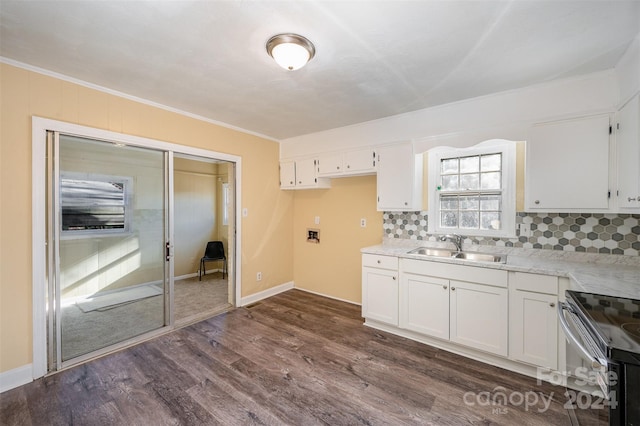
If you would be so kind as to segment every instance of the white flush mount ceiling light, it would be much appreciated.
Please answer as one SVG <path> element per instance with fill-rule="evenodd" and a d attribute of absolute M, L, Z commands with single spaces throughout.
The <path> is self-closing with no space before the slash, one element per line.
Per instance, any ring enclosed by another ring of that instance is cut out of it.
<path fill-rule="evenodd" d="M 266 47 L 268 54 L 283 68 L 289 70 L 296 70 L 304 66 L 308 61 L 314 57 L 315 53 L 315 46 L 306 38 L 297 34 L 288 33 L 284 34 L 279 34 L 272 37 L 267 42 Z"/>

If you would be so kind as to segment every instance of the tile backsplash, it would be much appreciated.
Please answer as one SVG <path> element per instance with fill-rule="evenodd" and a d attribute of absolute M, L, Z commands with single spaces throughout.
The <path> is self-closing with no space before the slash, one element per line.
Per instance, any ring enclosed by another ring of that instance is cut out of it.
<path fill-rule="evenodd" d="M 530 225 L 531 237 L 501 238 L 469 236 L 465 238 L 465 243 L 503 247 L 513 247 L 533 249 L 542 249 L 594 253 L 616 254 L 634 256 L 640 256 L 640 214 L 599 214 L 577 213 L 521 213 L 516 214 L 516 226 L 522 223 Z M 436 236 L 428 233 L 428 219 L 426 210 L 418 212 L 383 212 L 383 230 L 385 238 L 392 238 L 431 241 L 438 241 Z"/>

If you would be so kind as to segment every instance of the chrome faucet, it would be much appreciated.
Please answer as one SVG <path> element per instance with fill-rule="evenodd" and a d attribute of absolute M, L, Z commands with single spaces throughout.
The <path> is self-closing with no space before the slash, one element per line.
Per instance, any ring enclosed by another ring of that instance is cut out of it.
<path fill-rule="evenodd" d="M 440 238 L 441 241 L 445 241 L 449 240 L 455 244 L 457 252 L 461 252 L 462 251 L 462 247 L 463 237 L 459 235 L 455 234 L 448 234 L 441 237 Z"/>

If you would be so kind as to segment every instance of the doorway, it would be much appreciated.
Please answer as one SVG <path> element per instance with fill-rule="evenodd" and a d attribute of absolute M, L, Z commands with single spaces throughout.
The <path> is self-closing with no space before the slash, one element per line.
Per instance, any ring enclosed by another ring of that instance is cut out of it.
<path fill-rule="evenodd" d="M 33 121 L 34 337 L 33 377 L 36 378 L 216 314 L 234 306 L 240 293 L 239 268 L 236 257 L 240 252 L 240 244 L 235 242 L 240 228 L 234 201 L 239 199 L 240 185 L 235 175 L 241 170 L 239 157 L 35 117 Z M 199 263 L 205 246 L 192 233 L 200 233 L 202 239 L 223 241 L 227 260 L 224 278 L 215 263 L 209 264 L 202 283 L 210 285 L 192 293 L 191 302 L 198 301 L 199 305 L 187 303 L 182 311 L 176 297 L 183 294 L 175 286 L 176 276 L 180 286 L 190 279 L 199 280 L 192 264 Z M 213 184 L 208 196 L 209 233 L 203 230 L 204 219 L 183 218 L 181 212 L 195 210 L 193 205 L 183 205 L 184 181 L 179 175 L 187 173 L 198 178 L 190 180 L 197 186 L 207 181 Z"/>
<path fill-rule="evenodd" d="M 229 309 L 233 304 L 233 281 L 229 279 L 229 252 L 233 250 L 233 239 L 229 231 L 234 229 L 233 199 L 233 162 L 182 155 L 175 155 L 173 164 L 174 178 L 174 244 L 175 248 L 174 271 L 174 314 L 176 325 L 188 324 Z M 224 259 L 212 261 L 201 261 L 209 242 L 216 242 L 224 254 Z"/>

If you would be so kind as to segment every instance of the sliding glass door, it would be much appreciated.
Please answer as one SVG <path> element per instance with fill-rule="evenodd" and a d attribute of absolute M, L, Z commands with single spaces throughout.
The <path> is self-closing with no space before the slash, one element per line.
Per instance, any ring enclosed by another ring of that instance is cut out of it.
<path fill-rule="evenodd" d="M 169 324 L 167 304 L 169 283 L 168 262 L 170 253 L 168 247 L 167 186 L 168 152 L 54 133 L 50 136 L 49 161 L 49 241 L 53 242 L 49 251 L 49 348 L 50 368 L 57 369 L 73 360 L 77 360 Z"/>

